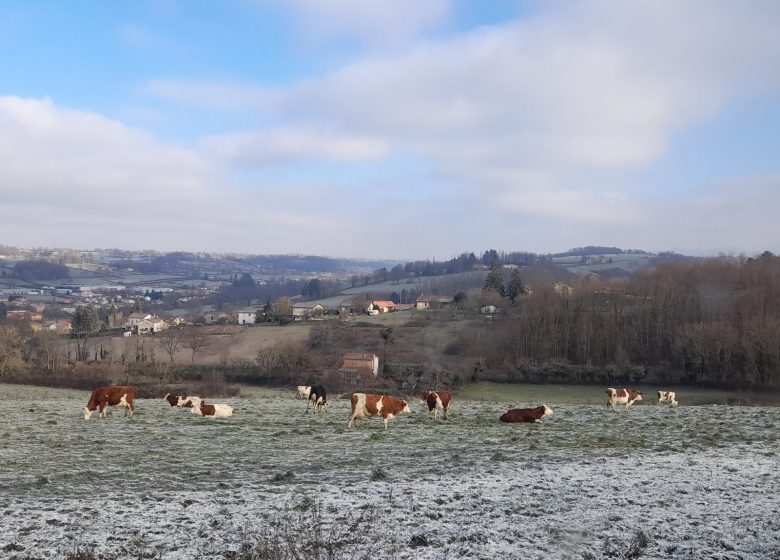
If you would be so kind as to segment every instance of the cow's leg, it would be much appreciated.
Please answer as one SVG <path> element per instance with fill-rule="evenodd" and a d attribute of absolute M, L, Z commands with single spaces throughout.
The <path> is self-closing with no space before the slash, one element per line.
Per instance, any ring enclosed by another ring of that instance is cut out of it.
<path fill-rule="evenodd" d="M 347 427 L 350 428 L 355 424 L 356 415 L 353 413 L 349 418 Z"/>
<path fill-rule="evenodd" d="M 384 417 L 384 420 L 385 432 L 388 428 L 388 417 Z"/>

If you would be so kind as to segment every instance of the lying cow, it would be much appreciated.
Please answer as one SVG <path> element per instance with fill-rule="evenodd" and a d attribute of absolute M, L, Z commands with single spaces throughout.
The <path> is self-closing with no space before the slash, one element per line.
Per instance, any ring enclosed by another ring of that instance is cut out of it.
<path fill-rule="evenodd" d="M 189 408 L 193 407 L 197 403 L 201 403 L 202 399 L 196 396 L 178 395 L 171 395 L 169 392 L 164 398 L 170 405 L 172 407 L 185 407 Z"/>
<path fill-rule="evenodd" d="M 421 401 L 427 403 L 429 411 L 429 417 L 432 413 L 436 420 L 438 410 L 443 410 L 445 420 L 447 417 L 448 410 L 452 400 L 452 394 L 448 391 L 424 391 L 421 396 Z"/>
<path fill-rule="evenodd" d="M 388 421 L 399 414 L 411 412 L 406 401 L 391 396 L 359 393 L 353 393 L 351 396 L 351 405 L 352 413 L 348 422 L 348 428 L 354 424 L 356 419 L 363 419 L 367 416 L 372 416 L 381 415 L 384 419 L 385 429 L 387 431 Z"/>
<path fill-rule="evenodd" d="M 327 396 L 325 386 L 317 385 L 312 386 L 308 396 L 306 412 L 308 412 L 309 406 L 313 405 L 315 414 L 319 411 L 323 411 L 327 412 Z"/>
<path fill-rule="evenodd" d="M 212 405 L 201 401 L 192 405 L 191 413 L 213 418 L 220 417 L 227 417 L 233 415 L 233 409 L 231 406 L 224 404 L 216 404 Z"/>
<path fill-rule="evenodd" d="M 296 398 L 303 398 L 308 399 L 312 388 L 311 386 L 297 386 Z"/>
<path fill-rule="evenodd" d="M 614 411 L 614 405 L 625 405 L 626 409 L 635 402 L 642 400 L 641 392 L 631 389 L 617 388 L 619 389 L 609 388 L 605 390 L 608 397 L 607 406 L 611 406 Z"/>
<path fill-rule="evenodd" d="M 500 421 L 510 423 L 531 422 L 538 423 L 542 423 L 542 418 L 553 413 L 552 409 L 545 404 L 535 408 L 520 408 L 510 409 L 500 417 Z"/>
<path fill-rule="evenodd" d="M 84 419 L 88 421 L 95 410 L 99 410 L 99 417 L 107 417 L 106 406 L 120 406 L 125 408 L 125 416 L 129 410 L 131 417 L 134 412 L 135 387 L 131 386 L 107 386 L 95 389 L 91 394 L 90 398 L 87 405 L 84 409 L 85 412 Z"/>
<path fill-rule="evenodd" d="M 672 405 L 676 405 L 679 403 L 676 399 L 676 393 L 671 391 L 658 391 L 657 394 L 658 402 L 659 406 L 662 402 L 667 402 Z"/>

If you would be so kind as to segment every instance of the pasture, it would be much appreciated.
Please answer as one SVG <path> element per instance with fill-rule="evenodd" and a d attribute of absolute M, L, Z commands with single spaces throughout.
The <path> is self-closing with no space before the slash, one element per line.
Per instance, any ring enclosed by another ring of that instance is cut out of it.
<path fill-rule="evenodd" d="M 222 400 L 235 408 L 234 417 L 207 420 L 159 400 L 138 399 L 132 419 L 112 410 L 107 419 L 82 420 L 88 392 L 0 385 L 3 416 L 0 425 L 0 513 L 0 558 L 64 558 L 73 551 L 91 549 L 105 558 L 237 558 L 253 544 L 274 541 L 297 547 L 303 558 L 324 558 L 312 547 L 327 544 L 333 557 L 451 558 L 684 558 L 758 559 L 780 557 L 780 408 L 707 405 L 656 406 L 649 397 L 625 411 L 585 402 L 573 389 L 546 387 L 515 387 L 511 404 L 469 394 L 474 400 L 455 397 L 449 420 L 429 420 L 423 403 L 409 401 L 414 413 L 393 419 L 386 434 L 380 417 L 369 419 L 348 431 L 349 401 L 329 397 L 329 414 L 304 415 L 305 401 L 293 399 L 293 392 L 243 389 L 244 398 Z M 502 424 L 497 418 L 510 406 L 534 406 L 543 401 L 550 403 L 555 413 L 542 424 Z M 541 398 L 546 388 L 555 399 Z"/>

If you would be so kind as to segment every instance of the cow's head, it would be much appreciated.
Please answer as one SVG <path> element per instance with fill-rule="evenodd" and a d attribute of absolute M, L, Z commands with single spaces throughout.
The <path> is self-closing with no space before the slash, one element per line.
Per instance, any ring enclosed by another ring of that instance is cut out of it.
<path fill-rule="evenodd" d="M 206 404 L 204 400 L 200 402 L 192 403 L 191 412 L 191 413 L 196 414 L 202 415 L 201 408 L 201 406 Z"/>
<path fill-rule="evenodd" d="M 88 408 L 89 407 L 84 407 L 84 413 L 85 411 L 84 418 L 85 420 L 89 420 L 91 417 L 93 411 Z"/>
<path fill-rule="evenodd" d="M 545 404 L 543 404 L 544 411 L 544 415 L 553 415 L 553 410 Z"/>
<path fill-rule="evenodd" d="M 401 400 L 401 403 L 403 406 L 400 412 L 401 413 L 411 413 L 411 411 L 407 402 L 403 400 Z"/>
<path fill-rule="evenodd" d="M 172 407 L 177 405 L 178 401 L 178 396 L 172 395 L 169 393 L 167 393 L 164 398 Z"/>
<path fill-rule="evenodd" d="M 636 401 L 640 401 L 642 400 L 642 396 L 641 392 L 637 391 L 636 390 L 634 400 Z"/>
<path fill-rule="evenodd" d="M 429 396 L 431 392 L 429 391 L 424 391 L 421 396 L 420 400 L 424 403 L 427 402 Z"/>

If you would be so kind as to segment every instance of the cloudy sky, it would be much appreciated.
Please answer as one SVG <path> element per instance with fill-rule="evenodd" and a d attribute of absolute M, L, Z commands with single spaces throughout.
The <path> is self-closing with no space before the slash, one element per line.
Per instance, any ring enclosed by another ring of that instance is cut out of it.
<path fill-rule="evenodd" d="M 703 254 L 780 251 L 780 3 L 775 1 L 689 0 L 536 1 L 510 0 L 140 0 L 132 2 L 6 0 L 0 4 L 0 244 L 28 247 L 118 248 L 258 253 L 298 253 L 371 258 L 448 258 L 463 251 L 512 250 L 551 252 L 592 244 Z"/>

